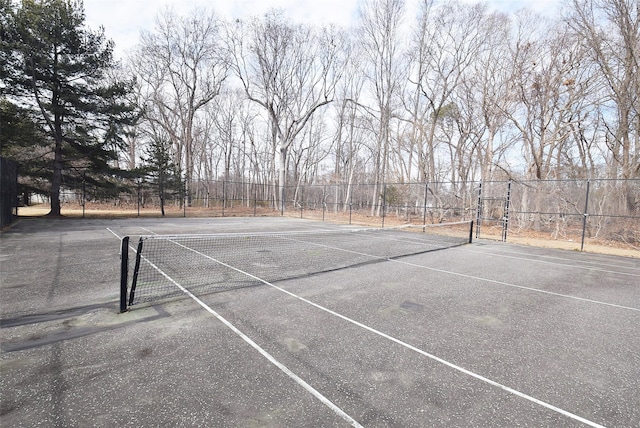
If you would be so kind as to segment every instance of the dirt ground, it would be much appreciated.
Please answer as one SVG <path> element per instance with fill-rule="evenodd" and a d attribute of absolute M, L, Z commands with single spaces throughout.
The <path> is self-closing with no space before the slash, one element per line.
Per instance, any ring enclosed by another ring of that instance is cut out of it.
<path fill-rule="evenodd" d="M 142 217 L 160 217 L 158 207 L 136 209 L 135 207 L 118 207 L 88 206 L 83 210 L 81 206 L 64 206 L 61 214 L 66 217 L 77 218 L 111 218 Z M 551 236 L 531 231 L 520 230 L 516 233 L 509 233 L 507 242 L 537 247 L 560 249 L 574 251 L 580 251 L 581 243 L 579 239 L 555 239 Z M 321 220 L 336 223 L 347 223 L 366 226 L 381 227 L 381 218 L 354 213 L 350 216 L 343 214 L 336 215 L 328 212 L 309 210 L 302 213 L 298 211 L 286 211 L 284 216 Z M 251 216 L 280 216 L 280 212 L 271 209 L 259 208 L 227 208 L 224 212 L 220 209 L 189 208 L 185 217 L 226 216 L 230 217 Z M 586 238 L 584 245 L 584 252 L 640 258 L 640 250 L 622 243 Z M 49 211 L 49 205 L 35 205 L 27 207 L 18 207 L 18 216 L 30 217 L 45 216 Z M 405 220 L 389 215 L 385 220 L 385 226 L 395 226 L 406 224 Z M 167 207 L 166 212 L 166 217 L 181 217 L 185 214 L 183 210 L 176 207 Z M 486 239 L 501 240 L 500 232 L 488 230 L 482 237 Z"/>

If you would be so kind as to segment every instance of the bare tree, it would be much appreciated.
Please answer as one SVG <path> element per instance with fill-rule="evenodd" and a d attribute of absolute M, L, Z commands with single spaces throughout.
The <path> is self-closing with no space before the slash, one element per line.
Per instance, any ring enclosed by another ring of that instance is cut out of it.
<path fill-rule="evenodd" d="M 640 3 L 636 0 L 572 0 L 572 9 L 568 17 L 568 23 L 588 48 L 591 59 L 596 66 L 604 83 L 605 93 L 604 105 L 610 109 L 608 113 L 602 115 L 602 124 L 606 130 L 605 138 L 612 157 L 609 174 L 610 178 L 640 178 Z"/>
<path fill-rule="evenodd" d="M 485 35 L 483 21 L 486 11 L 486 5 L 468 5 L 455 2 L 446 3 L 433 8 L 429 1 L 424 1 L 418 29 L 413 38 L 413 65 L 414 73 L 411 78 L 416 86 L 418 93 L 420 110 L 414 108 L 414 120 L 421 129 L 421 136 L 418 148 L 418 163 L 422 179 L 431 182 L 436 181 L 436 165 L 438 138 L 438 126 L 460 108 L 454 104 L 453 95 L 474 63 L 485 43 Z"/>
<path fill-rule="evenodd" d="M 481 179 L 487 181 L 494 179 L 494 168 L 498 163 L 498 158 L 507 149 L 509 139 L 500 142 L 500 147 L 496 147 L 496 141 L 500 131 L 507 125 L 507 115 L 513 113 L 514 99 L 509 93 L 510 87 L 509 82 L 513 74 L 512 64 L 509 52 L 510 31 L 511 21 L 507 15 L 494 12 L 486 17 L 482 27 L 485 43 L 474 61 L 473 66 L 463 81 L 462 91 L 473 95 L 467 100 L 470 104 L 475 105 L 474 112 L 482 122 L 484 126 L 484 135 L 477 148 L 480 163 Z"/>
<path fill-rule="evenodd" d="M 358 36 L 363 52 L 363 70 L 369 84 L 367 88 L 371 91 L 371 95 L 375 101 L 375 108 L 368 112 L 374 116 L 376 144 L 374 151 L 374 167 L 373 178 L 375 185 L 371 214 L 380 214 L 381 200 L 382 195 L 378 187 L 385 181 L 389 155 L 391 122 L 401 88 L 401 83 L 403 79 L 401 56 L 401 27 L 404 8 L 404 0 L 370 0 L 363 3 L 360 10 L 360 18 L 358 30 Z"/>
<path fill-rule="evenodd" d="M 232 177 L 232 168 L 234 155 L 243 156 L 237 152 L 242 146 L 244 136 L 243 134 L 247 107 L 243 91 L 228 89 L 222 91 L 220 96 L 215 99 L 213 103 L 208 106 L 208 116 L 212 121 L 216 131 L 214 140 L 212 144 L 220 148 L 221 157 L 224 161 L 223 172 L 223 180 L 230 180 Z M 242 175 L 242 170 L 237 172 Z"/>
<path fill-rule="evenodd" d="M 563 145 L 569 143 L 570 126 L 577 104 L 575 99 L 579 94 L 572 89 L 576 83 L 576 68 L 580 61 L 580 53 L 565 27 L 555 22 L 551 22 L 527 12 L 517 16 L 519 34 L 513 49 L 514 74 L 512 80 L 512 92 L 518 108 L 508 116 L 512 124 L 516 127 L 522 140 L 530 178 L 537 179 L 559 178 L 560 170 L 555 162 L 557 153 Z"/>
<path fill-rule="evenodd" d="M 364 142 L 363 131 L 360 125 L 359 107 L 361 103 L 362 92 L 365 80 L 361 70 L 362 65 L 361 52 L 352 46 L 349 50 L 348 60 L 345 66 L 345 71 L 337 89 L 337 96 L 338 102 L 334 104 L 335 108 L 335 115 L 333 143 L 335 158 L 334 168 L 332 180 L 337 184 L 342 184 L 344 191 L 342 195 L 343 208 L 345 212 L 349 206 L 354 178 L 360 153 Z M 340 200 L 340 186 L 335 186 L 335 201 Z"/>
<path fill-rule="evenodd" d="M 318 29 L 307 26 L 290 24 L 280 12 L 272 11 L 260 19 L 254 18 L 245 29 L 242 22 L 237 22 L 236 28 L 230 32 L 228 39 L 233 57 L 233 67 L 249 99 L 262 107 L 267 114 L 273 138 L 274 154 L 277 154 L 279 195 L 280 207 L 284 211 L 287 156 L 289 149 L 317 110 L 333 101 L 335 88 L 342 72 L 345 59 L 342 49 L 342 34 L 335 28 Z"/>
<path fill-rule="evenodd" d="M 331 145 L 327 144 L 329 137 L 326 131 L 326 125 L 320 116 L 316 115 L 311 117 L 307 125 L 294 144 L 291 145 L 290 150 L 288 170 L 292 172 L 292 178 L 296 184 L 295 200 L 298 200 L 300 186 L 306 184 L 312 184 L 321 180 L 320 164 L 327 158 L 331 149 Z"/>
<path fill-rule="evenodd" d="M 580 88 L 584 82 L 579 81 L 582 52 L 574 37 L 567 31 L 567 27 L 561 23 L 544 19 L 531 13 L 521 13 L 516 17 L 518 34 L 512 53 L 514 72 L 511 89 L 517 108 L 507 116 L 522 142 L 522 150 L 527 165 L 526 178 L 536 180 L 566 178 L 563 166 L 558 161 L 575 141 L 572 137 L 574 126 L 582 113 L 581 93 Z M 528 209 L 528 192 L 523 195 L 523 212 L 528 210 L 542 213 L 543 207 L 544 190 L 537 189 L 533 209 Z M 541 224 L 542 218 L 539 214 L 534 217 L 533 227 L 537 229 Z"/>
<path fill-rule="evenodd" d="M 183 170 L 189 205 L 191 201 L 191 189 L 194 171 L 195 151 L 196 116 L 218 93 L 227 76 L 228 61 L 220 54 L 225 51 L 220 48 L 220 22 L 215 14 L 196 9 L 189 16 L 179 17 L 170 9 L 166 9 L 156 17 L 156 26 L 153 32 L 142 33 L 139 50 L 134 59 L 140 78 L 150 89 L 149 103 L 153 105 L 147 110 L 149 120 L 156 121 L 164 127 L 174 146 L 178 164 Z"/>
<path fill-rule="evenodd" d="M 414 153 L 418 164 L 417 166 L 419 177 L 422 181 L 427 181 L 427 169 L 424 164 L 424 143 L 426 139 L 426 109 L 424 105 L 424 99 L 419 82 L 420 78 L 426 73 L 426 63 L 422 59 L 427 57 L 429 48 L 428 42 L 425 38 L 433 6 L 433 0 L 421 0 L 420 5 L 420 14 L 415 28 L 411 45 L 407 55 L 407 62 L 410 68 L 410 76 L 405 82 L 403 101 L 409 131 L 406 137 L 405 149 L 408 157 L 408 175 L 412 176 L 410 172 L 414 162 Z"/>

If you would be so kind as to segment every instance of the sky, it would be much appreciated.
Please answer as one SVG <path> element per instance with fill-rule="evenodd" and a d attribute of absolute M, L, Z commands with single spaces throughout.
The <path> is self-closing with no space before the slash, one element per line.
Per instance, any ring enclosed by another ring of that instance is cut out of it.
<path fill-rule="evenodd" d="M 184 15 L 190 14 L 195 8 L 213 9 L 218 15 L 226 19 L 246 19 L 253 16 L 261 15 L 273 8 L 282 9 L 294 22 L 326 24 L 332 23 L 349 28 L 357 16 L 358 4 L 359 0 L 84 0 L 87 27 L 95 30 L 103 25 L 106 37 L 115 41 L 115 57 L 121 58 L 138 43 L 140 31 L 152 31 L 154 27 L 154 19 L 158 13 L 169 7 L 179 14 Z M 561 0 L 486 0 L 491 7 L 504 12 L 511 12 L 521 8 L 527 7 L 541 13 L 550 15 L 557 12 Z M 419 0 L 405 0 L 408 7 L 416 9 Z M 473 0 L 461 0 L 470 3 L 476 2 Z"/>

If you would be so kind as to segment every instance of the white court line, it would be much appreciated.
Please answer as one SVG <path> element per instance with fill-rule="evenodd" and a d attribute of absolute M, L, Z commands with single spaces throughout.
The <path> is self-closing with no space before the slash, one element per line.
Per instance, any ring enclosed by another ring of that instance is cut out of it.
<path fill-rule="evenodd" d="M 577 269 L 582 269 L 591 271 L 621 275 L 627 276 L 640 277 L 640 274 L 616 271 L 608 270 L 599 267 L 587 266 L 578 266 L 574 264 L 569 264 L 537 259 L 533 258 L 516 256 L 497 253 L 491 252 L 489 253 L 470 249 L 465 250 L 467 251 L 477 253 L 485 254 L 489 254 L 496 257 L 500 257 L 513 259 L 524 260 L 531 262 L 538 263 L 554 265 L 559 266 L 569 267 Z M 614 266 L 623 269 L 637 269 L 633 267 L 620 266 Z M 568 260 L 566 259 L 559 259 L 562 260 Z"/>
<path fill-rule="evenodd" d="M 184 245 L 173 241 L 175 244 L 226 267 L 243 274 L 278 290 L 290 296 L 337 317 L 384 338 L 453 369 L 512 394 L 587 425 L 594 427 L 601 427 L 603 426 L 548 403 L 504 385 L 429 353 L 389 335 L 336 312 L 250 274 Z M 313 244 L 376 258 L 383 259 L 416 267 L 505 285 L 551 294 L 617 307 L 621 306 L 545 291 L 468 275 L 431 268 L 399 260 L 391 259 L 319 244 Z M 164 273 L 156 266 L 149 262 L 159 272 L 213 315 L 228 326 L 248 343 L 262 353 L 273 363 L 277 365 L 277 361 L 245 335 L 195 296 Z M 309 385 L 300 378 L 299 384 Z M 622 307 L 628 309 L 637 310 L 639 309 Z M 314 391 L 316 390 L 309 386 Z"/>
<path fill-rule="evenodd" d="M 196 302 L 230 329 L 239 336 L 247 343 L 255 349 L 270 362 L 319 400 L 352 426 L 355 427 L 363 427 L 359 423 L 336 405 L 314 388 L 280 362 L 241 331 L 230 322 L 216 312 L 188 290 L 174 280 L 153 263 L 148 261 L 149 264 L 168 280 Z"/>
<path fill-rule="evenodd" d="M 629 263 L 615 263 L 592 260 L 582 260 L 574 258 L 561 257 L 542 254 L 533 254 L 525 252 L 515 251 L 499 248 L 494 246 L 490 246 L 488 254 L 496 255 L 505 255 L 506 250 L 509 254 L 519 254 L 524 256 L 533 257 L 545 259 L 552 259 L 579 264 L 592 265 L 598 265 L 611 268 L 619 268 L 635 270 L 640 270 L 640 261 L 634 262 L 639 259 L 629 257 L 624 261 L 629 261 Z M 595 256 L 602 256 L 623 258 L 625 256 L 618 256 L 606 254 L 586 253 Z M 557 251 L 567 251 L 565 250 L 555 249 L 539 247 L 539 249 L 547 249 Z"/>
<path fill-rule="evenodd" d="M 123 237 L 120 236 L 115 232 L 109 228 L 106 228 L 109 232 L 113 234 L 114 236 L 120 240 L 122 240 Z M 137 249 L 134 245 L 130 244 L 129 243 L 129 248 L 135 252 L 133 253 L 137 253 Z"/>
<path fill-rule="evenodd" d="M 630 310 L 640 312 L 640 308 L 631 307 L 605 302 L 555 292 L 533 288 L 496 280 L 469 275 L 425 266 L 412 263 L 400 260 L 389 260 L 391 261 L 408 265 L 414 267 L 425 269 L 470 279 L 478 280 L 495 284 L 507 286 L 521 289 L 570 299 L 591 303 L 622 309 Z"/>
<path fill-rule="evenodd" d="M 330 409 L 353 427 L 364 428 L 359 423 L 331 401 L 276 359 L 231 323 L 207 305 L 197 297 L 173 279 L 152 262 L 148 260 L 146 261 L 163 276 L 183 292 L 235 333 L 270 362 L 287 375 Z M 122 239 L 114 232 L 108 228 L 106 229 L 120 239 Z"/>
<path fill-rule="evenodd" d="M 369 257 L 381 260 L 385 260 L 410 266 L 461 277 L 469 279 L 472 279 L 515 288 L 566 298 L 596 304 L 622 309 L 630 310 L 640 312 L 640 308 L 636 308 L 579 297 L 550 291 L 533 288 L 505 282 L 466 274 L 430 267 L 409 262 L 404 260 L 391 258 L 364 253 L 333 246 L 305 241 L 299 241 L 312 245 Z"/>
<path fill-rule="evenodd" d="M 602 268 L 590 266 L 578 266 L 574 264 L 569 264 L 549 261 L 526 257 L 521 257 L 499 253 L 491 252 L 489 254 L 497 257 L 501 257 L 525 260 L 535 262 L 554 265 L 563 266 L 605 273 L 609 273 L 636 277 L 640 277 L 640 274 L 616 271 L 608 270 Z M 610 267 L 618 267 L 624 269 L 630 269 L 635 270 L 639 268 L 631 266 L 622 266 L 600 263 L 596 263 L 576 260 L 575 262 L 582 263 L 599 264 Z M 405 239 L 391 239 L 387 237 L 383 237 L 371 235 L 375 239 L 391 240 L 393 241 L 404 242 L 408 240 Z M 574 260 L 570 259 L 548 256 L 535 255 L 539 257 L 552 258 L 560 260 L 570 261 L 574 261 Z M 487 252 L 483 252 L 471 249 L 466 249 L 464 251 L 484 254 L 488 254 Z M 411 242 L 425 243 L 425 240 L 409 240 Z M 431 241 L 437 244 L 442 245 L 442 243 L 437 241 Z"/>
<path fill-rule="evenodd" d="M 172 241 L 175 244 L 228 268 L 245 275 L 301 301 L 366 330 L 433 360 L 474 378 L 553 411 L 593 427 L 599 427 L 603 428 L 603 426 L 555 406 L 504 385 L 436 356 L 387 334 L 352 319 L 284 289 L 258 277 L 234 267 L 201 252 L 176 242 Z M 196 299 L 188 290 L 182 290 Z M 203 302 L 201 305 L 206 308 Z"/>

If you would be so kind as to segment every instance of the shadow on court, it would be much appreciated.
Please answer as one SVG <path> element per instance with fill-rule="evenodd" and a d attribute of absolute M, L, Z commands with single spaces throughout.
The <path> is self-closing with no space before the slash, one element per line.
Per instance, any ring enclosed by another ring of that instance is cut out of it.
<path fill-rule="evenodd" d="M 486 241 L 394 259 L 355 264 L 310 275 L 264 280 L 253 287 L 233 287 L 217 292 L 190 293 L 187 276 L 176 274 L 184 264 L 218 275 L 211 261 L 217 254 L 179 259 L 161 272 L 185 290 L 181 296 L 137 305 L 119 314 L 120 238 L 130 236 L 133 244 L 139 235 L 338 230 L 347 227 L 290 218 L 218 218 L 214 219 L 53 220 L 23 219 L 0 236 L 1 343 L 0 420 L 3 427 L 42 426 L 221 426 L 237 427 L 328 426 L 420 427 L 429 426 L 636 426 L 640 425 L 640 262 L 636 259 L 534 248 Z M 356 251 L 345 237 L 322 244 L 335 252 Z M 302 254 L 279 252 L 291 270 Z M 388 245 L 408 244 L 413 238 L 401 235 Z M 277 264 L 278 245 L 268 249 Z M 364 243 L 357 251 L 366 255 L 371 251 Z"/>

